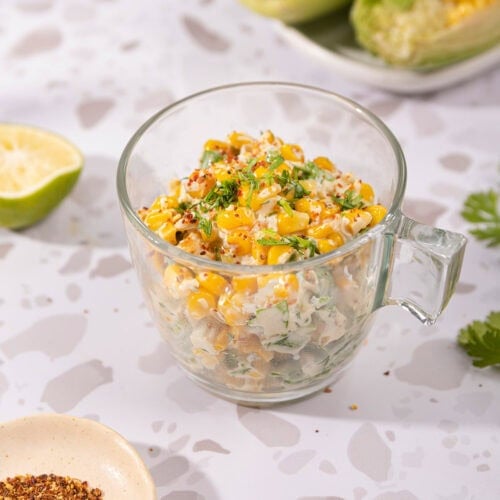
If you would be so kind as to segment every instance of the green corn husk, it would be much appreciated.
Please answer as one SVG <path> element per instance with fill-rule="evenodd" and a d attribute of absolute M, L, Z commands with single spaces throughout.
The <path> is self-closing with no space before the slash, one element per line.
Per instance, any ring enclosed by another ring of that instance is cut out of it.
<path fill-rule="evenodd" d="M 276 18 L 288 24 L 297 24 L 312 20 L 347 5 L 352 0 L 240 0 L 242 4 L 254 11 L 265 16 Z"/>
<path fill-rule="evenodd" d="M 500 0 L 355 0 L 350 16 L 359 44 L 391 65 L 419 69 L 428 69 L 446 65 L 472 56 L 500 43 Z"/>

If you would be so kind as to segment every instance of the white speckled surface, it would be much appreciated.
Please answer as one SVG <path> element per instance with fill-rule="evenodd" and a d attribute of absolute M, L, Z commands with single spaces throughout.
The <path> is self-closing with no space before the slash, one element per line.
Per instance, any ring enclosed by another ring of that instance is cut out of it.
<path fill-rule="evenodd" d="M 465 233 L 467 229 L 458 212 L 468 192 L 498 185 L 498 118 L 500 110 L 500 70 L 487 73 L 463 85 L 420 98 L 401 98 L 346 81 L 279 38 L 274 23 L 253 15 L 231 0 L 141 1 L 18 0 L 0 3 L 0 120 L 34 124 L 62 133 L 78 145 L 86 156 L 86 166 L 77 187 L 59 209 L 38 226 L 21 232 L 0 231 L 0 404 L 2 421 L 47 410 L 91 417 L 117 430 L 135 445 L 152 470 L 160 497 L 169 500 L 331 499 L 335 498 L 380 500 L 500 498 L 500 380 L 498 370 L 476 370 L 455 343 L 457 331 L 470 320 L 483 317 L 500 304 L 500 253 L 470 239 L 458 291 L 437 325 L 425 328 L 406 312 L 391 307 L 379 312 L 372 332 L 347 375 L 329 392 L 299 403 L 270 410 L 251 410 L 218 400 L 193 385 L 172 362 L 148 318 L 128 256 L 114 185 L 115 166 L 126 141 L 143 121 L 162 106 L 203 88 L 229 82 L 264 79 L 302 82 L 330 89 L 355 99 L 382 117 L 403 144 L 409 167 L 406 213 L 420 220 Z"/>

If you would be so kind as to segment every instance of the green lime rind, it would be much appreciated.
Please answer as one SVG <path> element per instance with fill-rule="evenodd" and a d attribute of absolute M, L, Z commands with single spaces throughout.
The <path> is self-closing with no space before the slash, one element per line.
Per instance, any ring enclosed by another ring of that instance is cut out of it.
<path fill-rule="evenodd" d="M 40 221 L 56 208 L 71 191 L 79 178 L 83 165 L 83 158 L 80 166 L 67 172 L 63 172 L 49 181 L 44 185 L 23 197 L 11 198 L 13 197 L 3 197 L 0 193 L 0 226 L 12 229 L 21 229 L 32 225 Z"/>
<path fill-rule="evenodd" d="M 306 22 L 317 18 L 327 13 L 339 9 L 348 4 L 351 0 L 260 0 L 240 0 L 245 6 L 258 13 L 265 16 L 276 18 L 286 23 L 295 24 Z"/>

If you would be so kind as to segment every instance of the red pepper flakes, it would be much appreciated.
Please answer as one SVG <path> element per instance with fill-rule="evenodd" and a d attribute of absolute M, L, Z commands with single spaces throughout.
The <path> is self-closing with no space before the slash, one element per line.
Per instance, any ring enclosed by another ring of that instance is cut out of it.
<path fill-rule="evenodd" d="M 38 476 L 28 475 L 21 475 L 10 478 L 0 482 L 0 500 L 99 500 L 103 498 L 103 492 L 98 488 L 90 488 L 87 482 L 72 478 L 59 476 L 52 474 L 43 474 Z"/>

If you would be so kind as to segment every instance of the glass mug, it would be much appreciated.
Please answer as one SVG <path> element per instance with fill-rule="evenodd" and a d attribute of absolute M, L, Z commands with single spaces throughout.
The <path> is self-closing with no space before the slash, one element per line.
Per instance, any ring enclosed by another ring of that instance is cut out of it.
<path fill-rule="evenodd" d="M 411 312 L 423 323 L 432 324 L 448 303 L 459 277 L 466 240 L 462 235 L 424 225 L 408 218 L 401 211 L 406 179 L 406 168 L 403 154 L 395 137 L 377 117 L 350 100 L 316 88 L 284 83 L 245 83 L 225 86 L 201 92 L 175 103 L 156 114 L 137 131 L 125 148 L 118 167 L 117 184 L 131 255 L 149 309 L 159 330 L 179 364 L 195 382 L 221 397 L 245 404 L 258 405 L 282 402 L 304 397 L 334 382 L 344 370 L 369 331 L 373 312 L 384 305 L 397 304 Z M 198 166 L 202 146 L 207 139 L 223 139 L 234 129 L 257 137 L 262 130 L 270 130 L 286 142 L 300 144 L 307 158 L 327 155 L 343 172 L 351 172 L 373 186 L 378 201 L 389 209 L 382 222 L 333 251 L 307 260 L 275 265 L 240 265 L 213 261 L 187 253 L 163 240 L 143 223 L 137 214 L 139 208 L 150 205 L 158 195 L 166 193 L 169 179 L 185 177 Z M 201 317 L 189 311 L 189 293 L 198 286 L 200 276 L 211 276 L 215 301 L 209 313 Z M 269 302 L 269 291 L 281 296 L 280 302 Z"/>

